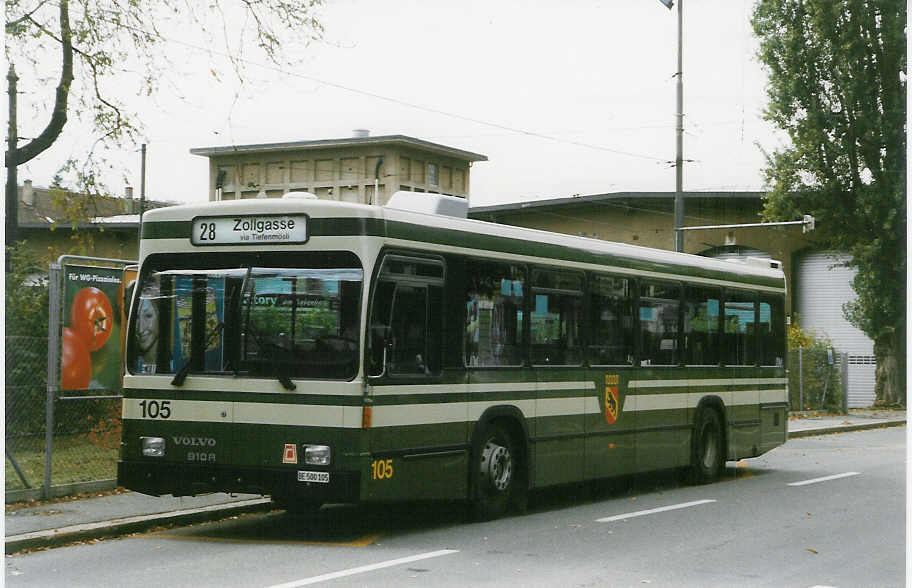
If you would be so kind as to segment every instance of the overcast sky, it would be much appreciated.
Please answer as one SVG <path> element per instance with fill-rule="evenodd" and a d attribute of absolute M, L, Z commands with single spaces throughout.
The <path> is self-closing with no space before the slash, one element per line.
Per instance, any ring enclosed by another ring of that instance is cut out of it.
<path fill-rule="evenodd" d="M 675 121 L 676 9 L 669 11 L 657 0 L 530 2 L 514 0 L 423 1 L 419 0 L 330 0 L 322 12 L 326 40 L 300 51 L 301 64 L 282 73 L 249 65 L 250 82 L 241 87 L 228 75 L 219 84 L 208 72 L 207 57 L 181 45 L 180 84 L 163 86 L 155 99 L 134 99 L 132 105 L 144 121 L 148 146 L 147 197 L 193 203 L 207 199 L 207 159 L 188 153 L 198 147 L 350 137 L 352 129 L 368 128 L 372 135 L 403 134 L 486 155 L 490 161 L 475 163 L 470 176 L 472 206 L 620 191 L 674 190 Z M 749 24 L 752 0 L 684 0 L 684 65 L 685 159 L 684 190 L 761 190 L 763 158 L 760 147 L 776 148 L 777 136 L 760 115 L 765 102 L 765 76 L 755 57 L 756 45 Z M 48 186 L 60 159 L 86 148 L 85 134 L 72 124 L 56 147 L 19 170 L 19 180 L 32 179 L 37 186 Z M 140 163 L 138 148 L 120 158 L 138 191 Z M 37 125 L 25 110 L 20 115 L 21 136 Z M 122 194 L 124 182 L 116 176 L 108 179 L 112 190 Z M 26 93 L 19 98 L 21 109 L 30 98 Z"/>

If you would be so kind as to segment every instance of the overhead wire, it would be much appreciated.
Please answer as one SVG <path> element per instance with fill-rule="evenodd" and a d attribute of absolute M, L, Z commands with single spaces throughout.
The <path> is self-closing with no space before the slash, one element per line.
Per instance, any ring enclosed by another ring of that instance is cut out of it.
<path fill-rule="evenodd" d="M 156 31 L 152 32 L 111 19 L 104 19 L 109 23 L 133 32 L 156 37 L 164 41 L 212 55 L 216 55 L 263 69 L 306 80 L 314 83 L 410 108 L 509 132 L 550 141 L 636 158 L 648 160 L 658 163 L 669 163 L 668 159 L 608 147 L 580 141 L 569 140 L 538 132 L 506 125 L 418 104 L 340 83 L 325 80 L 314 76 L 288 70 L 280 66 L 262 63 L 243 57 L 235 56 L 207 47 L 168 37 Z"/>

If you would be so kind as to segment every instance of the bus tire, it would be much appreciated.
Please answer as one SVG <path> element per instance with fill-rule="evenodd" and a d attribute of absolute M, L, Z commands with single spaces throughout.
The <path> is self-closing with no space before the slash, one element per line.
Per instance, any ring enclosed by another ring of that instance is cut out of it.
<path fill-rule="evenodd" d="M 693 484 L 705 484 L 715 481 L 720 476 L 724 466 L 725 456 L 723 443 L 721 422 L 716 410 L 709 408 L 701 408 L 696 415 L 691 447 L 691 456 L 690 479 Z"/>
<path fill-rule="evenodd" d="M 498 423 L 490 423 L 483 428 L 474 445 L 472 467 L 473 491 L 472 508 L 473 518 L 479 522 L 498 518 L 506 513 L 517 493 L 520 465 L 515 441 L 509 431 Z"/>

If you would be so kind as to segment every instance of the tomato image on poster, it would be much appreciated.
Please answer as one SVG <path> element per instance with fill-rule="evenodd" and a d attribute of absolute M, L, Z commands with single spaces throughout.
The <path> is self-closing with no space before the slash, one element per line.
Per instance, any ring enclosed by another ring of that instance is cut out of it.
<path fill-rule="evenodd" d="M 61 355 L 61 390 L 111 390 L 121 388 L 122 326 L 122 296 L 120 292 L 123 274 L 121 269 L 69 265 L 64 268 L 64 294 L 63 317 L 64 324 Z"/>

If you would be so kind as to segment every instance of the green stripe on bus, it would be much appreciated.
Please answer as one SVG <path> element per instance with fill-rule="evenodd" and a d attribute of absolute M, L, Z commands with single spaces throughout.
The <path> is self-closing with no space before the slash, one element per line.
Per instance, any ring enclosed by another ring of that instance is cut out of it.
<path fill-rule="evenodd" d="M 755 276 L 745 276 L 735 273 L 640 260 L 633 260 L 609 254 L 582 250 L 566 246 L 436 227 L 430 227 L 395 221 L 386 222 L 381 219 L 343 217 L 339 218 L 312 218 L 308 230 L 310 237 L 338 236 L 374 236 L 483 250 L 499 253 L 510 253 L 519 255 L 550 258 L 581 263 L 606 265 L 633 270 L 729 281 L 751 285 L 759 285 L 777 288 L 784 288 L 783 279 Z M 144 222 L 142 233 L 143 239 L 190 239 L 191 222 L 187 221 Z"/>

